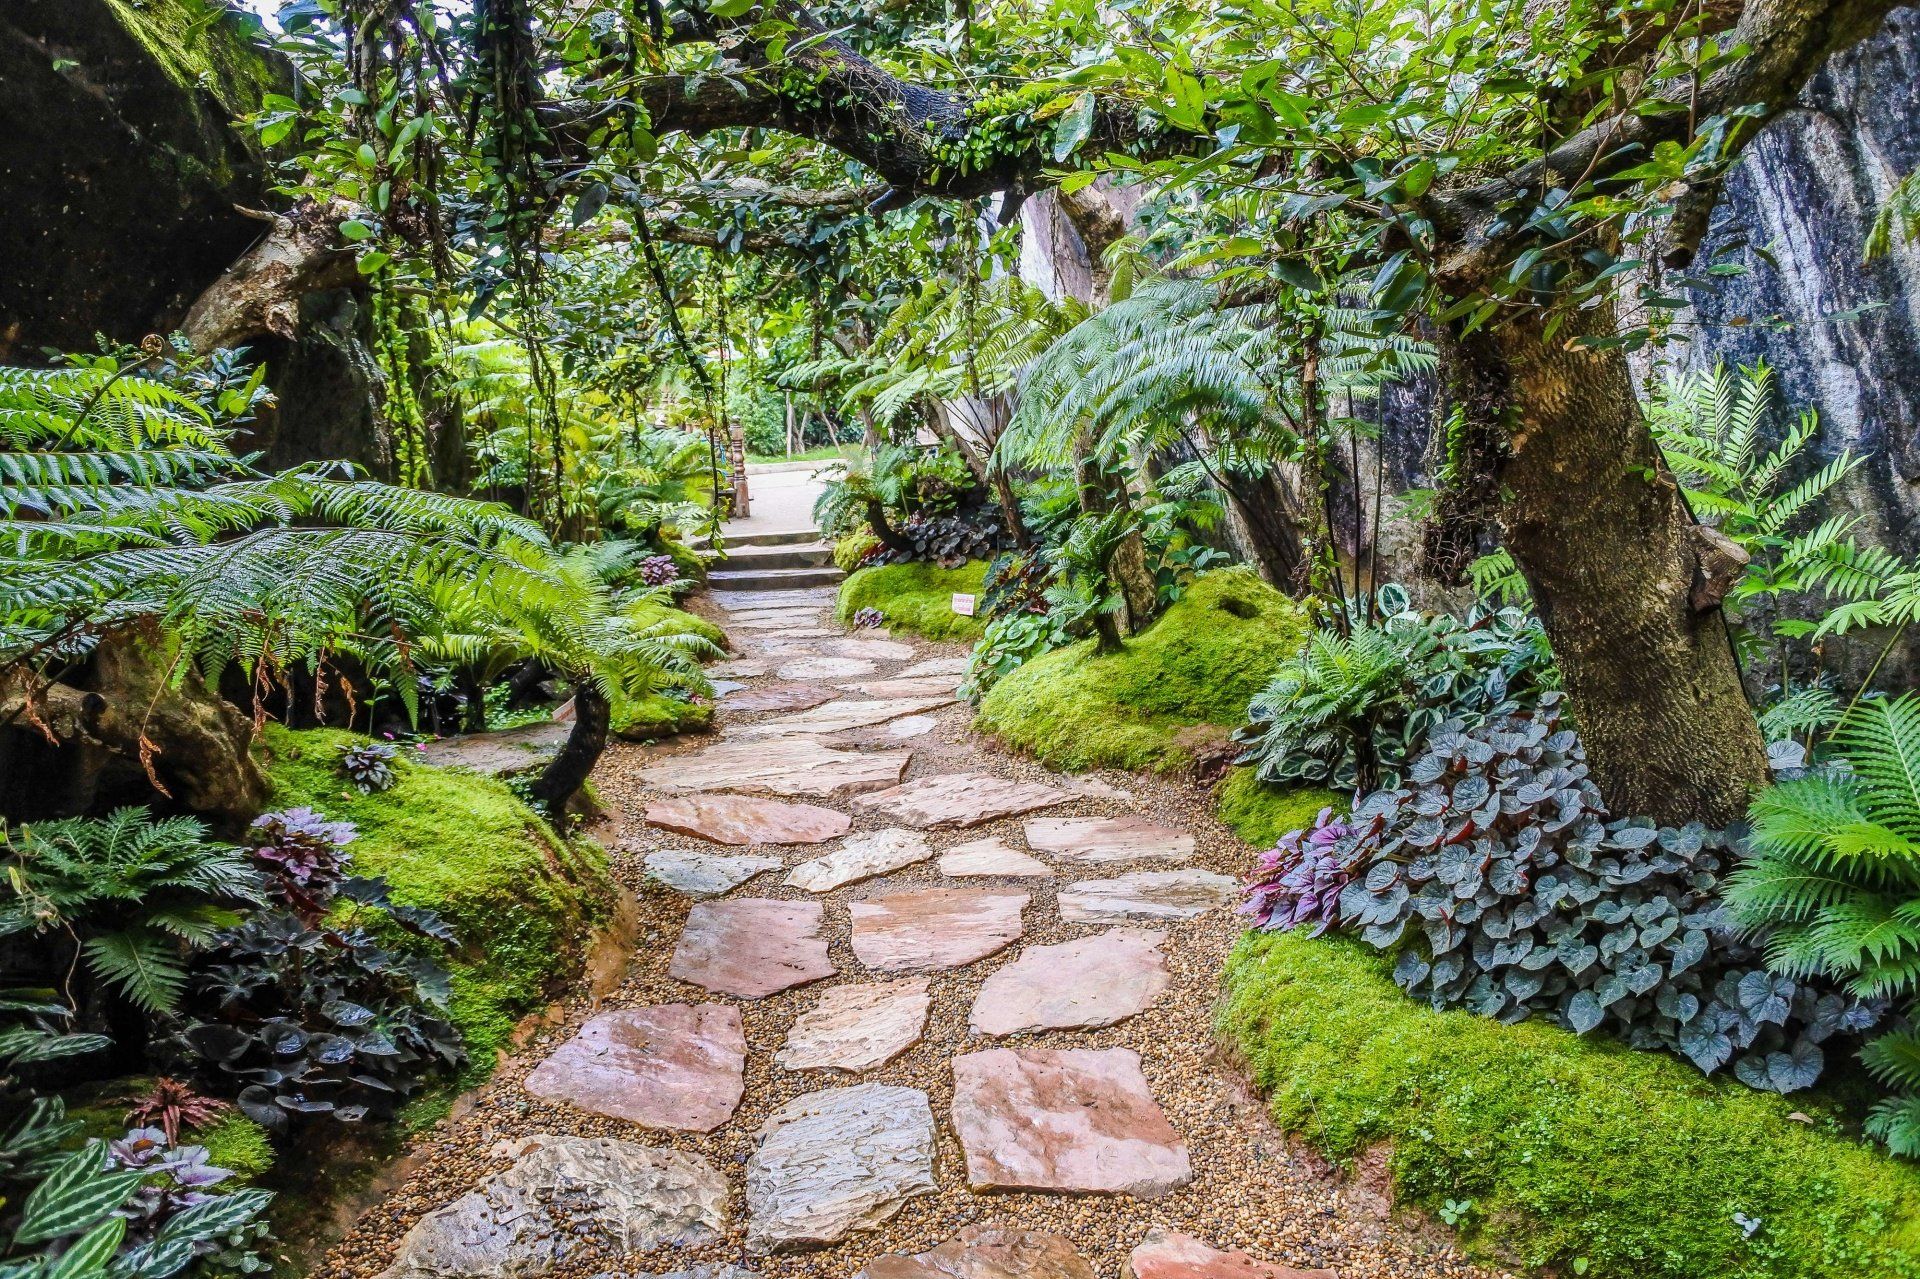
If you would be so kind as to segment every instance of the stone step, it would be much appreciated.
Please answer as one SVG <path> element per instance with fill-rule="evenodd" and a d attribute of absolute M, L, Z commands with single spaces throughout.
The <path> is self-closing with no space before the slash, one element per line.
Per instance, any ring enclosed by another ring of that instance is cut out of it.
<path fill-rule="evenodd" d="M 723 531 L 723 543 L 730 549 L 749 547 L 781 546 L 821 541 L 820 531 L 812 528 L 790 530 L 745 532 L 738 533 Z M 709 546 L 709 540 L 704 533 L 687 539 L 687 545 L 697 550 L 705 551 Z"/>
<path fill-rule="evenodd" d="M 765 591 L 837 585 L 846 576 L 838 568 L 828 565 L 821 567 L 782 569 L 719 570 L 710 572 L 708 580 L 711 588 L 722 591 Z"/>
<path fill-rule="evenodd" d="M 832 546 L 822 541 L 758 547 L 729 547 L 725 556 L 712 562 L 713 567 L 726 571 L 763 570 L 818 567 L 832 565 Z"/>

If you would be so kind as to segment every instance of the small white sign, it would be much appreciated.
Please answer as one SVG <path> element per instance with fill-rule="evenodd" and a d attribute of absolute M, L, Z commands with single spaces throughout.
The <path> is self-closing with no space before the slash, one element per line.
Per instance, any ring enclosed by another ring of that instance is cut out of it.
<path fill-rule="evenodd" d="M 953 612 L 958 615 L 971 617 L 975 615 L 976 597 L 972 594 L 954 593 L 952 597 L 951 607 Z"/>

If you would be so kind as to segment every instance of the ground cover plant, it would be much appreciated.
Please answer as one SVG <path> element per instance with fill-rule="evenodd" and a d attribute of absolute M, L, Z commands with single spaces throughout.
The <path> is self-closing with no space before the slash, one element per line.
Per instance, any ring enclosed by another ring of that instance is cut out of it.
<path fill-rule="evenodd" d="M 978 560 L 956 567 L 919 563 L 868 566 L 855 571 L 841 586 L 835 615 L 847 625 L 865 610 L 872 610 L 886 627 L 936 640 L 976 640 L 982 632 L 981 618 L 954 612 L 953 596 L 957 594 L 980 596 L 986 563 Z"/>

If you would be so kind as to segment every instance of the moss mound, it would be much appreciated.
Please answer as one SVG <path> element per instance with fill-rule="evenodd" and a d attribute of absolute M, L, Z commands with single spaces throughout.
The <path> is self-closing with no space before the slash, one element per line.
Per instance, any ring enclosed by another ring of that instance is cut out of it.
<path fill-rule="evenodd" d="M 182 1141 L 206 1147 L 211 1164 L 234 1171 L 241 1179 L 250 1181 L 261 1177 L 274 1166 L 276 1155 L 265 1128 L 234 1112 L 205 1126 L 182 1134 Z"/>
<path fill-rule="evenodd" d="M 633 609 L 636 619 L 645 625 L 651 625 L 663 620 L 671 619 L 679 629 L 694 633 L 723 648 L 728 644 L 723 629 L 714 623 L 689 612 L 663 604 L 642 601 L 634 604 Z"/>
<path fill-rule="evenodd" d="M 1705 1078 L 1684 1062 L 1530 1022 L 1511 1027 L 1461 1011 L 1437 1013 L 1402 996 L 1379 957 L 1346 940 L 1250 933 L 1229 958 L 1219 1030 L 1243 1055 L 1279 1122 L 1339 1159 L 1390 1142 L 1388 1165 L 1397 1197 L 1437 1210 L 1452 1199 L 1468 1246 L 1568 1275 L 1628 1279 L 1893 1279 L 1920 1275 L 1920 1170 L 1840 1136 L 1831 1118 L 1804 1125 L 1787 1116 L 1812 1104 Z"/>
<path fill-rule="evenodd" d="M 703 731 L 712 725 L 713 707 L 710 702 L 693 703 L 662 694 L 654 694 L 632 705 L 616 716 L 610 727 L 615 734 L 628 740 L 643 741 L 669 737 L 685 732 Z"/>
<path fill-rule="evenodd" d="M 987 565 L 984 561 L 974 561 L 950 570 L 928 562 L 867 567 L 854 572 L 840 586 L 836 617 L 845 625 L 863 608 L 876 608 L 886 619 L 890 629 L 912 632 L 932 640 L 978 640 L 984 625 L 977 617 L 960 616 L 952 611 L 952 594 L 980 594 Z"/>
<path fill-rule="evenodd" d="M 1032 659 L 997 683 L 982 701 L 976 726 L 1060 769 L 1081 770 L 1103 767 L 1171 771 L 1194 763 L 1196 742 L 1216 743 L 1243 720 L 1247 703 L 1271 678 L 1275 666 L 1300 650 L 1308 624 L 1299 606 L 1242 567 L 1206 573 L 1146 631 L 1129 639 L 1123 652 L 1101 656 L 1090 639 Z"/>
<path fill-rule="evenodd" d="M 310 805 L 331 818 L 353 821 L 360 835 L 350 848 L 358 873 L 385 876 L 396 901 L 432 909 L 448 920 L 460 942 L 449 962 L 452 992 L 449 1015 L 461 1031 L 472 1059 L 468 1082 L 486 1076 L 520 1016 L 544 1003 L 573 972 L 592 928 L 607 915 L 614 896 L 603 855 L 592 843 L 564 841 L 500 780 L 397 759 L 397 783 L 385 792 L 363 795 L 343 780 L 337 768 L 340 745 L 363 739 L 337 730 L 292 731 L 270 724 L 264 736 L 267 769 L 277 806 Z"/>
<path fill-rule="evenodd" d="M 1217 816 L 1246 842 L 1260 848 L 1269 848 L 1287 833 L 1310 826 L 1322 808 L 1346 809 L 1347 801 L 1336 792 L 1315 787 L 1281 787 L 1259 780 L 1251 766 L 1234 766 L 1216 788 Z"/>

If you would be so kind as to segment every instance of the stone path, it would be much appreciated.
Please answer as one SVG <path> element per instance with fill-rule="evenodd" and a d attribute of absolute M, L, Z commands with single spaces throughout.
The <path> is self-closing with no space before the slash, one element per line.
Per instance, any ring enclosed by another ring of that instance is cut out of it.
<path fill-rule="evenodd" d="M 509 1279 L 756 1279 L 1228 1279 L 1465 1279 L 1484 1276 L 1426 1228 L 1393 1220 L 1381 1198 L 1292 1147 L 1213 1049 L 1209 1026 L 1223 958 L 1240 928 L 1231 908 L 1255 855 L 1213 822 L 1202 789 L 1162 778 L 1064 778 L 992 749 L 969 732 L 970 709 L 952 700 L 965 660 L 959 648 L 837 629 L 824 591 L 749 591 L 721 600 L 736 655 L 721 668 L 745 686 L 720 700 L 718 733 L 663 749 L 614 745 L 594 778 L 614 828 L 601 834 L 640 907 L 638 944 L 616 989 L 569 1000 L 495 1078 L 470 1111 L 436 1129 L 405 1183 L 328 1257 L 328 1279 Z"/>

